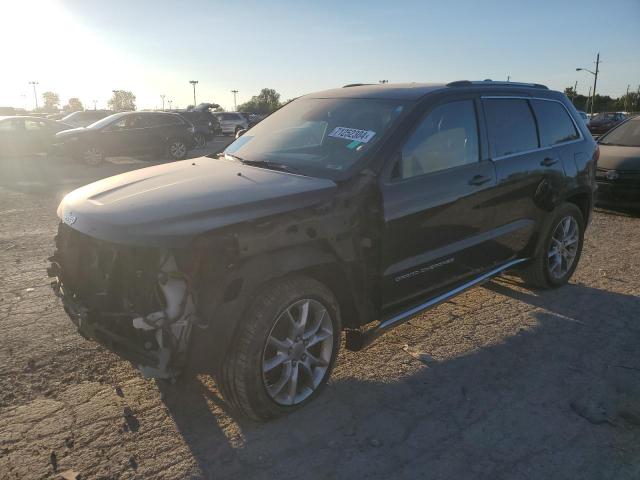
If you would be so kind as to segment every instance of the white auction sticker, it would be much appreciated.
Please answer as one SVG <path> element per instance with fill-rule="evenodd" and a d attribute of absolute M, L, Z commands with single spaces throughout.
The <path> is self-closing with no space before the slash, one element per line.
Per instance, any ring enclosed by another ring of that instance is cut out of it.
<path fill-rule="evenodd" d="M 366 143 L 372 139 L 376 133 L 376 132 L 368 130 L 363 130 L 344 127 L 335 127 L 329 134 L 330 137 L 340 138 L 359 142 Z"/>

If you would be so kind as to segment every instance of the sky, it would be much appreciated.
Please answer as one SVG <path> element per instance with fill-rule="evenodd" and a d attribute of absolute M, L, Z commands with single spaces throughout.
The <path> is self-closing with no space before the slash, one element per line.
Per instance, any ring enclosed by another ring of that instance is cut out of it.
<path fill-rule="evenodd" d="M 79 97 L 87 108 L 105 108 L 113 89 L 131 90 L 136 96 L 138 108 L 161 108 L 163 93 L 175 109 L 193 103 L 193 90 L 188 80 L 197 80 L 197 101 L 215 102 L 232 111 L 234 104 L 232 90 L 237 90 L 238 105 L 266 87 L 276 89 L 284 100 L 315 91 L 358 82 L 446 82 L 464 79 L 489 79 L 543 83 L 559 91 L 578 82 L 578 92 L 586 95 L 594 77 L 587 72 L 576 72 L 576 67 L 594 69 L 596 53 L 602 54 L 597 93 L 620 97 L 630 84 L 633 91 L 640 86 L 640 0 L 562 0 L 548 1 L 500 0 L 406 1 L 352 0 L 235 2 L 207 0 L 172 1 L 156 0 L 0 0 L 2 67 L 0 71 L 0 106 L 34 108 L 34 94 L 29 81 L 37 81 L 37 95 L 48 90 L 58 93 L 63 104 L 71 97 Z"/>

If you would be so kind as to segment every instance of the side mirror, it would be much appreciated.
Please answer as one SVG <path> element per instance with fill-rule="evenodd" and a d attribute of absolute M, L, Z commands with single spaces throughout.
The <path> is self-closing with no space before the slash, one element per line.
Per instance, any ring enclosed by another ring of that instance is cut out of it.
<path fill-rule="evenodd" d="M 242 129 L 238 130 L 235 137 L 236 139 L 240 137 L 245 134 L 247 130 L 245 129 Z"/>

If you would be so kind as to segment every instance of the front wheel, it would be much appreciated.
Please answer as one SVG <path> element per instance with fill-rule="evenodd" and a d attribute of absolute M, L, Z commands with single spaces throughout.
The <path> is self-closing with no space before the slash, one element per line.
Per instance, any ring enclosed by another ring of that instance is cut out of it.
<path fill-rule="evenodd" d="M 554 288 L 566 284 L 573 274 L 578 265 L 583 245 L 585 224 L 583 216 L 579 208 L 575 204 L 566 203 L 559 206 L 552 215 L 543 232 L 541 239 L 542 243 L 531 263 L 522 273 L 525 282 L 534 287 L 543 288 Z"/>
<path fill-rule="evenodd" d="M 179 139 L 170 140 L 167 150 L 168 157 L 172 160 L 181 160 L 185 158 L 188 151 L 187 144 L 186 146 L 185 142 Z"/>
<path fill-rule="evenodd" d="M 325 286 L 310 278 L 297 276 L 278 281 L 267 287 L 255 298 L 240 326 L 237 336 L 224 361 L 220 380 L 223 396 L 235 409 L 256 420 L 263 421 L 284 415 L 311 401 L 322 389 L 330 376 L 339 348 L 341 327 L 338 306 L 334 296 Z"/>

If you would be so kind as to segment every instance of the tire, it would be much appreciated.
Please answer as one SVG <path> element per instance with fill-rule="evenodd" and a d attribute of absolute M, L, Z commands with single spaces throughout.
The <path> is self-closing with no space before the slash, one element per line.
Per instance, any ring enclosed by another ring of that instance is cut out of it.
<path fill-rule="evenodd" d="M 194 139 L 196 144 L 196 148 L 198 149 L 202 149 L 206 147 L 207 142 L 204 134 L 200 133 L 195 133 L 194 135 Z"/>
<path fill-rule="evenodd" d="M 170 159 L 175 161 L 184 159 L 186 157 L 188 150 L 187 144 L 181 139 L 173 139 L 168 143 L 167 148 L 167 155 Z"/>
<path fill-rule="evenodd" d="M 536 253 L 530 264 L 521 272 L 521 276 L 528 286 L 545 289 L 559 287 L 567 283 L 573 274 L 578 264 L 583 246 L 585 226 L 583 215 L 576 205 L 569 203 L 565 203 L 556 208 L 544 228 L 540 243 Z M 573 253 L 573 258 L 570 264 L 561 252 L 566 252 L 570 257 Z M 559 241 L 563 241 L 563 247 L 559 249 Z M 569 234 L 565 231 L 569 224 Z M 556 267 L 559 259 L 561 267 Z M 575 243 L 570 243 L 571 239 L 575 239 Z M 562 237 L 567 233 L 568 237 Z"/>
<path fill-rule="evenodd" d="M 257 421 L 265 421 L 285 415 L 312 401 L 324 387 L 331 373 L 339 350 L 341 326 L 338 306 L 334 296 L 324 285 L 310 278 L 301 276 L 291 276 L 267 286 L 255 298 L 248 309 L 224 360 L 218 380 L 224 398 L 234 410 Z M 308 321 L 304 329 L 299 321 L 304 317 L 305 307 Z M 295 375 L 295 384 L 291 379 Z"/>
<path fill-rule="evenodd" d="M 101 165 L 104 161 L 105 155 L 103 150 L 98 147 L 93 146 L 89 146 L 82 150 L 82 151 L 79 155 L 79 159 L 85 164 L 91 166 L 97 166 Z"/>

